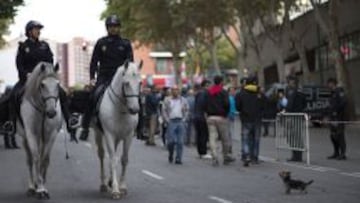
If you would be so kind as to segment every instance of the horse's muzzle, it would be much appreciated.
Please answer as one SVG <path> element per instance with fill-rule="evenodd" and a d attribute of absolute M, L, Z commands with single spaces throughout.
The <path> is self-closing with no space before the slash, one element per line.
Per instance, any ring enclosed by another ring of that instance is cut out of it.
<path fill-rule="evenodd" d="M 54 110 L 50 110 L 46 112 L 46 116 L 50 119 L 54 118 L 56 116 L 57 112 Z"/>

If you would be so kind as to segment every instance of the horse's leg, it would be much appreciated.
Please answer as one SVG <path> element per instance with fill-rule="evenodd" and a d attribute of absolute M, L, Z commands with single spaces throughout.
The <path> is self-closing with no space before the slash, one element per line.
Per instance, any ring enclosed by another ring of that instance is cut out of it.
<path fill-rule="evenodd" d="M 31 156 L 32 158 L 34 173 L 34 183 L 36 190 L 36 194 L 39 194 L 39 192 L 43 192 L 44 191 L 42 174 L 41 173 L 41 160 L 39 148 L 40 143 L 39 142 L 37 139 L 37 138 L 32 132 L 28 130 L 26 133 L 26 138 Z"/>
<path fill-rule="evenodd" d="M 45 186 L 47 171 L 48 167 L 50 163 L 50 153 L 53 146 L 58 132 L 56 131 L 53 132 L 49 134 L 51 135 L 48 138 L 48 139 L 43 140 L 43 142 L 41 146 L 40 163 L 40 183 L 38 188 L 37 189 L 37 195 L 39 199 L 49 199 L 50 197 L 48 191 Z"/>
<path fill-rule="evenodd" d="M 131 143 L 133 134 L 131 133 L 132 134 L 128 136 L 124 139 L 123 144 L 123 151 L 121 159 L 122 168 L 121 172 L 120 183 L 120 192 L 124 195 L 128 194 L 127 193 L 127 188 L 125 176 L 126 176 L 126 172 L 128 161 L 128 156 Z"/>
<path fill-rule="evenodd" d="M 47 156 L 42 158 L 41 169 L 41 174 L 43 178 L 44 182 L 45 185 L 46 182 L 47 170 L 50 163 L 50 155 L 48 154 Z"/>
<path fill-rule="evenodd" d="M 119 153 L 117 153 L 117 145 L 111 133 L 105 132 L 104 135 L 106 142 L 109 155 L 110 163 L 111 163 L 110 170 L 111 177 L 110 177 L 112 189 L 112 198 L 115 199 L 119 199 L 121 198 L 121 194 L 119 190 L 119 186 L 117 178 L 117 167 L 119 160 Z"/>
<path fill-rule="evenodd" d="M 33 162 L 30 149 L 28 144 L 26 140 L 27 139 L 23 139 L 23 146 L 25 150 L 27 162 L 28 167 L 29 171 L 29 182 L 27 194 L 28 196 L 32 196 L 35 195 L 35 189 L 34 177 Z"/>
<path fill-rule="evenodd" d="M 101 178 L 100 192 L 105 192 L 107 191 L 106 180 L 105 180 L 106 178 L 104 168 L 104 155 L 105 153 L 104 149 L 102 136 L 97 131 L 95 137 L 96 137 L 97 151 L 100 163 L 100 180 Z"/>

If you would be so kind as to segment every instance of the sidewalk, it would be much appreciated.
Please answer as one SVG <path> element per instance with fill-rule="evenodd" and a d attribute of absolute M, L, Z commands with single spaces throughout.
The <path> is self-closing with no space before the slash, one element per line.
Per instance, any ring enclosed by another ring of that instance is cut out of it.
<path fill-rule="evenodd" d="M 327 157 L 333 153 L 333 149 L 332 144 L 329 137 L 330 133 L 328 128 L 318 128 L 310 127 L 310 164 L 313 166 L 317 166 L 326 167 L 330 169 L 334 169 L 348 173 L 360 173 L 360 125 L 348 125 L 346 129 L 347 157 L 348 159 L 344 161 L 332 160 L 328 160 Z M 263 159 L 270 160 L 276 160 L 277 156 L 277 151 L 275 145 L 274 129 L 270 126 L 269 132 L 269 136 L 265 137 L 261 137 L 260 150 L 260 155 Z M 240 137 L 240 129 L 237 129 L 237 135 L 233 139 L 233 145 L 235 149 L 236 154 L 240 154 L 240 148 L 241 144 Z M 286 162 L 286 158 L 290 158 L 291 152 L 292 151 L 282 150 L 279 153 L 279 162 Z M 303 157 L 304 162 L 301 164 L 306 165 L 306 155 L 304 152 Z"/>

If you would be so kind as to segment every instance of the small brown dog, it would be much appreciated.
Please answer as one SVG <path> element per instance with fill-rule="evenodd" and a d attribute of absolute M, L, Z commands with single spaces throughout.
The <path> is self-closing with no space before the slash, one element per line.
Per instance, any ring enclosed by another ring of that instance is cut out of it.
<path fill-rule="evenodd" d="M 278 173 L 280 174 L 279 175 L 282 179 L 284 183 L 286 190 L 286 194 L 290 194 L 291 190 L 292 189 L 299 190 L 302 192 L 307 193 L 306 189 L 309 184 L 313 183 L 313 180 L 306 182 L 299 180 L 295 180 L 291 179 L 291 172 L 289 171 L 282 171 Z"/>

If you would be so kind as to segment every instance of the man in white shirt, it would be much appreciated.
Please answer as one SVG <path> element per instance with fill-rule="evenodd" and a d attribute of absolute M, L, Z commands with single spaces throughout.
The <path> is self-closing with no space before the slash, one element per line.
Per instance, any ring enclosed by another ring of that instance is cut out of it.
<path fill-rule="evenodd" d="M 167 138 L 167 145 L 169 153 L 169 158 L 168 156 L 169 163 L 173 163 L 173 155 L 176 146 L 176 153 L 175 164 L 182 164 L 182 155 L 184 138 L 185 130 L 185 122 L 187 119 L 189 112 L 189 107 L 188 103 L 186 99 L 180 95 L 180 90 L 176 85 L 171 88 L 172 93 L 171 97 L 167 98 L 164 103 L 164 113 L 163 117 L 168 124 L 167 133 L 166 132 Z"/>

